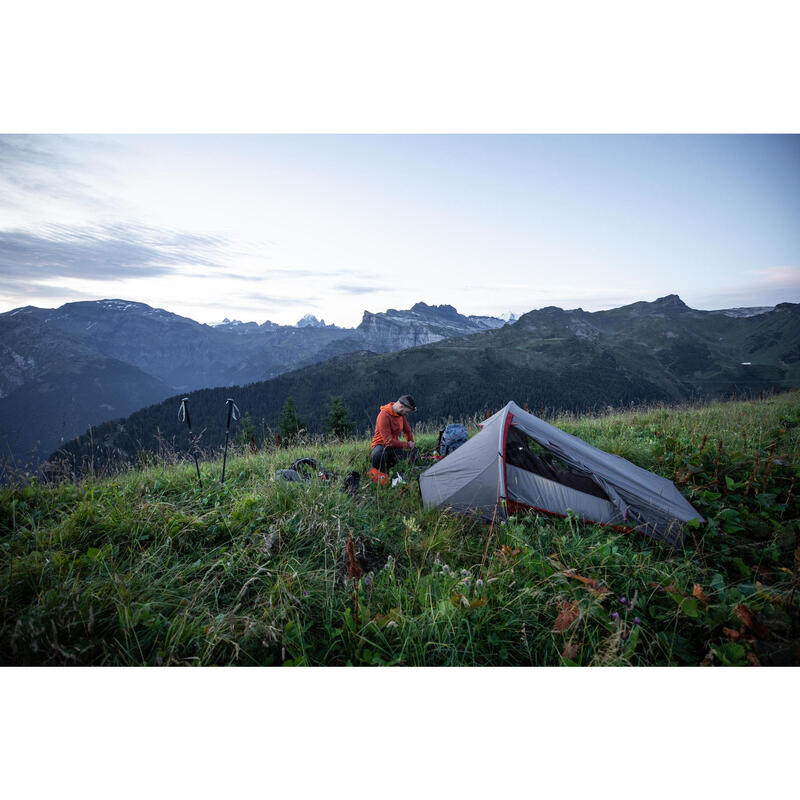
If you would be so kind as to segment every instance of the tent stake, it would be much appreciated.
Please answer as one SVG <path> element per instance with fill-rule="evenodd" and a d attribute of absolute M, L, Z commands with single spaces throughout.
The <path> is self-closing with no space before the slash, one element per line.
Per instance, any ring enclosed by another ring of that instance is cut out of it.
<path fill-rule="evenodd" d="M 483 580 L 483 568 L 487 557 L 490 541 L 491 541 L 497 508 L 497 504 L 499 501 L 499 497 L 497 502 L 496 502 L 490 527 L 490 531 L 480 568 L 479 573 L 479 577 Z"/>

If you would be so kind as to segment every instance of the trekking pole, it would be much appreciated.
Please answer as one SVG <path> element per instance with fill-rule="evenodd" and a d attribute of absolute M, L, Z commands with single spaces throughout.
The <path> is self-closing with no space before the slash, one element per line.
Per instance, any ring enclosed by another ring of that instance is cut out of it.
<path fill-rule="evenodd" d="M 178 416 L 179 420 L 186 422 L 188 429 L 191 451 L 195 462 L 198 480 L 200 488 L 202 488 L 202 482 L 200 474 L 197 453 L 192 432 L 191 424 L 188 406 L 188 398 L 183 398 L 179 409 Z"/>
<path fill-rule="evenodd" d="M 225 438 L 225 442 L 223 466 L 221 482 L 224 484 L 229 437 L 231 420 L 238 421 L 240 413 L 238 408 L 232 398 L 228 398 L 226 401 L 227 409 L 227 420 Z"/>

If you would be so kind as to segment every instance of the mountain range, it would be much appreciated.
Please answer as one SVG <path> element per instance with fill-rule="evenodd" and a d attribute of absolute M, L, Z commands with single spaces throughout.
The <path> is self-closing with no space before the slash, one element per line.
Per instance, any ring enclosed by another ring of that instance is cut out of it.
<path fill-rule="evenodd" d="M 689 308 L 676 294 L 650 302 L 640 302 L 607 311 L 590 312 L 549 307 L 526 313 L 513 323 L 394 352 L 361 352 L 342 355 L 250 385 L 197 391 L 189 395 L 196 426 L 205 429 L 203 445 L 215 446 L 223 442 L 225 398 L 231 396 L 261 431 L 274 430 L 283 404 L 290 395 L 311 430 L 320 430 L 326 409 L 335 395 L 341 397 L 361 431 L 372 426 L 379 406 L 405 392 L 413 393 L 419 408 L 414 420 L 433 421 L 460 419 L 497 408 L 512 398 L 537 413 L 569 410 L 579 412 L 646 402 L 674 402 L 786 389 L 800 385 L 800 304 L 784 303 L 772 308 L 702 311 Z M 178 398 L 173 398 L 96 429 L 90 442 L 85 436 L 63 446 L 74 465 L 93 459 L 129 460 L 140 450 L 156 450 L 156 432 L 178 442 L 186 437 L 176 418 Z"/>
<path fill-rule="evenodd" d="M 357 351 L 388 352 L 505 325 L 503 318 L 462 316 L 451 306 L 429 306 L 420 302 L 408 311 L 366 312 L 358 328 L 341 328 L 307 314 L 295 326 L 227 320 L 210 326 L 146 304 L 116 299 L 69 303 L 53 310 L 27 306 L 0 315 L 0 446 L 3 460 L 36 464 L 60 444 L 84 432 L 88 426 L 127 416 L 139 408 L 156 403 L 172 395 L 209 387 L 253 383 L 339 355 Z"/>

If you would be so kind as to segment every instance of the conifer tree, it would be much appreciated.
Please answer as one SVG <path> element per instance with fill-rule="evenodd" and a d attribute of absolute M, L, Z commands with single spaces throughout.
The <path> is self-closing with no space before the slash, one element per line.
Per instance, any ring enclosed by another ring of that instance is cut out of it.
<path fill-rule="evenodd" d="M 249 447 L 253 449 L 257 449 L 256 436 L 256 427 L 249 412 L 245 412 L 239 421 L 236 434 L 235 441 L 238 445 Z"/>
<path fill-rule="evenodd" d="M 291 396 L 287 396 L 279 421 L 279 427 L 281 435 L 284 439 L 291 439 L 296 436 L 301 430 L 306 428 L 306 423 L 299 418 L 297 412 L 295 402 Z"/>
<path fill-rule="evenodd" d="M 354 426 L 347 409 L 344 405 L 341 397 L 334 397 L 328 409 L 326 418 L 323 423 L 326 431 L 339 438 L 345 438 L 352 430 Z"/>

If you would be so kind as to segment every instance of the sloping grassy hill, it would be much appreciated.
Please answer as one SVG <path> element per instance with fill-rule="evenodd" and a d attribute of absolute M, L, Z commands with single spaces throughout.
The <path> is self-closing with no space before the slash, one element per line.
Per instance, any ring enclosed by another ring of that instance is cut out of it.
<path fill-rule="evenodd" d="M 381 489 L 364 480 L 369 442 L 312 442 L 291 448 L 229 458 L 226 485 L 219 485 L 220 462 L 202 464 L 204 487 L 199 489 L 193 464 L 157 465 L 101 480 L 3 490 L 0 494 L 0 660 L 4 664 L 279 664 L 535 665 L 800 664 L 800 595 L 797 572 L 800 538 L 800 391 L 757 402 L 721 403 L 693 409 L 656 408 L 648 412 L 555 420 L 563 429 L 676 481 L 709 524 L 692 531 L 686 551 L 672 551 L 649 539 L 571 520 L 521 516 L 493 527 L 422 508 L 416 483 Z M 288 484 L 274 474 L 300 456 L 312 456 L 340 475 L 331 481 Z M 342 478 L 352 468 L 362 472 L 362 486 L 355 497 L 342 492 Z M 418 437 L 423 451 L 434 447 L 434 433 Z"/>

